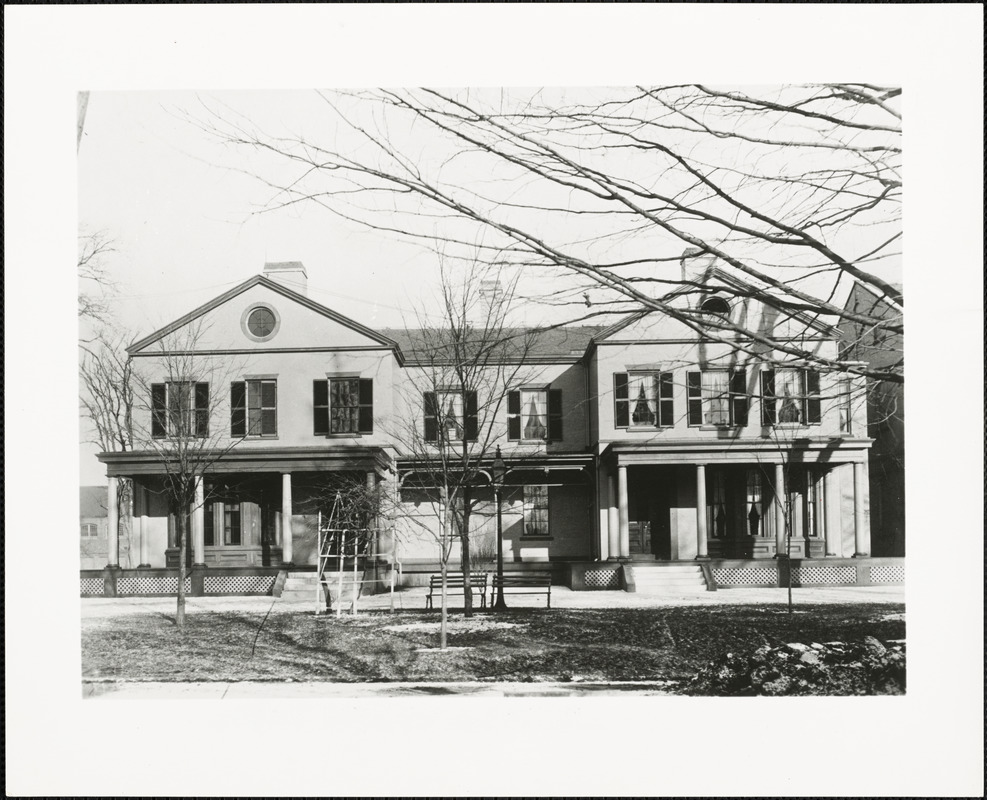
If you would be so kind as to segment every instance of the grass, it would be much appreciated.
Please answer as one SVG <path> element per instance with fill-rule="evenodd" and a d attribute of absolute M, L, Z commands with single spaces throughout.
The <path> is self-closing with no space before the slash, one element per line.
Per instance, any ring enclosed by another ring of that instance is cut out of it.
<path fill-rule="evenodd" d="M 571 681 L 686 680 L 707 662 L 730 651 L 749 650 L 766 643 L 847 641 L 870 635 L 882 640 L 905 638 L 904 605 L 802 605 L 793 616 L 777 606 L 700 606 L 636 609 L 579 610 L 515 609 L 502 614 L 481 613 L 468 620 L 458 613 L 450 616 L 449 652 L 438 652 L 438 613 L 415 612 L 368 612 L 355 617 L 318 616 L 303 612 L 271 614 L 214 611 L 190 616 L 184 637 L 165 615 L 132 615 L 82 620 L 82 677 L 87 680 L 156 681 L 325 681 L 329 682 L 458 681 Z"/>

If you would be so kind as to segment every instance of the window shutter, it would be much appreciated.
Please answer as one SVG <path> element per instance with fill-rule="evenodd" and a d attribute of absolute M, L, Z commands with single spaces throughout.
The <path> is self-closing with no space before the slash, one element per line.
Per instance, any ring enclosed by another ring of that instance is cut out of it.
<path fill-rule="evenodd" d="M 199 382 L 195 384 L 195 436 L 204 438 L 208 436 L 209 404 L 209 386 L 208 382 Z"/>
<path fill-rule="evenodd" d="M 550 389 L 548 392 L 548 441 L 561 441 L 563 437 L 563 421 L 562 398 L 562 390 L 558 389 Z"/>
<path fill-rule="evenodd" d="M 467 391 L 465 401 L 465 439 L 468 441 L 476 441 L 478 438 L 478 399 L 476 391 Z"/>
<path fill-rule="evenodd" d="M 166 387 L 164 383 L 151 384 L 152 418 L 152 437 L 157 438 L 162 438 L 167 435 L 166 414 Z"/>
<path fill-rule="evenodd" d="M 373 379 L 360 379 L 359 384 L 359 414 L 358 429 L 361 434 L 373 434 Z"/>
<path fill-rule="evenodd" d="M 231 435 L 241 437 L 246 435 L 246 391 L 245 382 L 240 381 L 231 383 Z"/>
<path fill-rule="evenodd" d="M 508 440 L 520 440 L 521 436 L 521 424 L 520 391 L 509 391 L 507 397 L 508 423 Z"/>
<path fill-rule="evenodd" d="M 261 381 L 261 429 L 260 433 L 263 435 L 277 435 L 277 385 L 276 381 Z"/>
<path fill-rule="evenodd" d="M 324 379 L 313 380 L 313 429 L 314 435 L 327 435 L 329 432 L 329 393 L 328 380 Z"/>
<path fill-rule="evenodd" d="M 808 424 L 819 424 L 821 420 L 820 376 L 818 370 L 806 370 L 806 420 Z"/>
<path fill-rule="evenodd" d="M 426 442 L 437 442 L 438 438 L 438 427 L 437 420 L 438 414 L 436 394 L 433 392 L 423 392 L 424 419 L 424 438 Z"/>
<path fill-rule="evenodd" d="M 730 378 L 730 388 L 732 408 L 732 423 L 737 426 L 746 426 L 748 423 L 749 401 L 747 393 L 746 380 L 746 370 L 739 370 L 731 373 Z"/>
<path fill-rule="evenodd" d="M 775 425 L 776 413 L 774 374 L 774 370 L 762 370 L 760 374 L 761 390 L 761 409 L 762 425 Z"/>
<path fill-rule="evenodd" d="M 687 372 L 688 425 L 702 425 L 702 403 L 701 372 Z"/>
<path fill-rule="evenodd" d="M 674 425 L 673 386 L 672 373 L 666 372 L 658 374 L 658 408 L 659 414 L 658 423 L 659 427 L 670 427 Z"/>
<path fill-rule="evenodd" d="M 614 424 L 616 428 L 628 427 L 630 423 L 629 416 L 628 387 L 628 377 L 627 373 L 614 373 Z"/>

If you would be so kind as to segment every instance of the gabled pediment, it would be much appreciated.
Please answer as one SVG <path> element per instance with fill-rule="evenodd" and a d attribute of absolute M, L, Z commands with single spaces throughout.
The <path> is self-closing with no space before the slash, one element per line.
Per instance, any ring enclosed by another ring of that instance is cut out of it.
<path fill-rule="evenodd" d="M 393 349 L 400 359 L 400 350 L 394 341 L 262 275 L 257 275 L 128 347 L 130 355 L 149 355 L 164 351 L 205 352 L 283 350 L 302 350 L 328 348 L 349 349 Z"/>

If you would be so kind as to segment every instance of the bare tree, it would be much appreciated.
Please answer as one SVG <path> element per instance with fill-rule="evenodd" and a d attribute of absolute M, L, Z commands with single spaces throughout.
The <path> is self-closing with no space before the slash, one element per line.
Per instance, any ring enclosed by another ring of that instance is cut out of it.
<path fill-rule="evenodd" d="M 447 644 L 447 576 L 454 542 L 460 542 L 466 616 L 472 615 L 470 518 L 478 501 L 476 489 L 490 483 L 488 471 L 508 388 L 521 381 L 530 368 L 525 362 L 537 335 L 532 330 L 509 327 L 507 318 L 517 282 L 502 283 L 502 271 L 475 262 L 458 273 L 443 262 L 440 301 L 441 327 L 426 323 L 423 313 L 410 350 L 404 401 L 407 409 L 421 409 L 425 414 L 408 413 L 393 434 L 411 465 L 411 474 L 404 477 L 404 489 L 422 491 L 439 525 L 434 537 L 438 546 L 442 587 L 440 647 Z"/>
<path fill-rule="evenodd" d="M 108 297 L 114 292 L 115 287 L 105 263 L 108 255 L 116 251 L 115 244 L 105 231 L 82 232 L 78 236 L 78 252 L 77 271 L 79 283 L 78 316 L 81 322 L 99 323 L 108 324 Z"/>
<path fill-rule="evenodd" d="M 222 461 L 244 438 L 231 433 L 229 425 L 231 414 L 228 391 L 231 379 L 242 372 L 243 365 L 195 353 L 205 331 L 201 324 L 193 322 L 181 330 L 161 339 L 150 363 L 138 365 L 133 370 L 135 409 L 140 412 L 134 415 L 134 448 L 154 454 L 164 476 L 164 488 L 175 514 L 178 550 L 178 581 L 176 623 L 182 631 L 186 622 L 184 578 L 190 573 L 188 561 L 190 515 L 208 501 L 203 476 L 217 468 Z"/>
<path fill-rule="evenodd" d="M 80 368 L 81 388 L 80 403 L 83 416 L 91 426 L 91 441 L 103 452 L 124 452 L 133 450 L 134 438 L 134 422 L 133 413 L 135 404 L 133 363 L 126 351 L 126 345 L 131 339 L 125 334 L 115 333 L 104 326 L 92 340 L 83 344 Z M 125 556 L 129 559 L 132 521 L 133 485 L 129 479 L 123 479 L 120 483 L 117 499 L 119 527 L 117 531 L 108 531 L 108 536 L 121 537 L 127 543 Z"/>
<path fill-rule="evenodd" d="M 900 256 L 900 89 L 862 84 L 782 86 L 752 93 L 698 85 L 629 88 L 621 90 L 453 91 L 421 90 L 319 93 L 336 124 L 321 137 L 264 133 L 245 119 L 218 112 L 198 124 L 221 138 L 273 159 L 271 171 L 260 175 L 276 191 L 268 209 L 310 202 L 380 231 L 427 242 L 439 239 L 448 252 L 479 246 L 482 260 L 578 276 L 576 286 L 548 293 L 550 302 L 595 307 L 601 311 L 660 310 L 699 333 L 739 347 L 743 341 L 787 359 L 903 383 L 902 359 L 881 367 L 823 357 L 800 341 L 724 319 L 711 326 L 697 316 L 697 303 L 684 308 L 668 301 L 668 292 L 684 287 L 701 294 L 703 282 L 676 269 L 683 252 L 729 266 L 755 287 L 742 289 L 787 318 L 799 312 L 831 325 L 847 320 L 902 334 L 901 314 L 882 318 L 843 308 L 836 300 L 852 280 L 861 282 L 901 313 L 902 294 L 880 275 L 880 264 Z M 273 177 L 273 165 L 296 167 L 284 180 Z"/>

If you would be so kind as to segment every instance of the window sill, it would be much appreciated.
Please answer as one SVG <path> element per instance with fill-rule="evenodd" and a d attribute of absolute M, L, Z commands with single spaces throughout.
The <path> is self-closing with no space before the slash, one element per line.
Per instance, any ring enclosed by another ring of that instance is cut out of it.
<path fill-rule="evenodd" d="M 367 434 L 357 432 L 355 433 L 339 433 L 317 434 L 317 436 L 321 436 L 327 439 L 344 439 L 361 438 Z"/>
<path fill-rule="evenodd" d="M 521 542 L 550 542 L 554 540 L 554 537 L 550 535 L 523 535 L 519 538 Z"/>
<path fill-rule="evenodd" d="M 674 426 L 647 426 L 642 425 L 638 426 L 615 426 L 615 430 L 622 430 L 626 432 L 644 432 L 651 433 L 672 430 Z"/>
<path fill-rule="evenodd" d="M 712 424 L 714 425 L 704 424 L 706 425 L 694 426 L 690 426 L 696 428 L 702 431 L 724 431 L 741 430 L 747 427 L 747 426 L 732 424 Z"/>
<path fill-rule="evenodd" d="M 280 438 L 276 435 L 249 435 L 242 437 L 236 437 L 242 439 L 242 441 L 276 441 Z"/>

